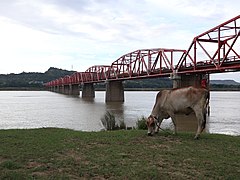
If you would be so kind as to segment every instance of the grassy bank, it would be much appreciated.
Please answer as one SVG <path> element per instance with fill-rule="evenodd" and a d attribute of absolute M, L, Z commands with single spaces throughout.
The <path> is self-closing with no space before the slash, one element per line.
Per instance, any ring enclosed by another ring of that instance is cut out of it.
<path fill-rule="evenodd" d="M 99 179 L 109 178 L 114 179 L 207 179 L 238 179 L 240 175 L 240 137 L 234 137 L 222 135 L 217 135 L 203 134 L 200 140 L 193 140 L 193 134 L 187 133 L 181 133 L 177 135 L 173 135 L 165 132 L 152 137 L 146 136 L 146 131 L 135 130 L 129 131 L 95 132 L 79 132 L 70 130 L 46 128 L 47 129 L 19 130 L 0 130 L 0 179 L 27 179 L 34 178 L 47 179 L 51 178 L 76 179 L 80 177 L 88 179 L 94 178 Z"/>

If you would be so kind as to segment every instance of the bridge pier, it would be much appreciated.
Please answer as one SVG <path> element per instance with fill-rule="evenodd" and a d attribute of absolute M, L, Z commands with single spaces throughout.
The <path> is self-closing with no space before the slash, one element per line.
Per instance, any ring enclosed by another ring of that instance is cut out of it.
<path fill-rule="evenodd" d="M 93 84 L 94 83 L 85 83 L 84 85 L 83 83 L 82 96 L 84 98 L 94 98 L 95 96 L 95 90 Z"/>
<path fill-rule="evenodd" d="M 56 85 L 55 92 L 60 93 L 60 86 L 58 85 L 57 87 Z"/>
<path fill-rule="evenodd" d="M 64 92 L 64 88 L 63 85 L 59 85 L 58 88 L 58 93 L 63 93 Z"/>
<path fill-rule="evenodd" d="M 176 73 L 173 73 L 171 77 L 171 78 L 173 82 L 173 88 L 177 88 L 181 87 L 181 76 Z"/>
<path fill-rule="evenodd" d="M 180 74 L 173 74 L 171 78 L 173 81 L 173 88 L 177 88 L 193 86 L 198 88 L 203 87 L 207 89 L 209 89 L 209 75 L 207 74 L 194 74 L 188 75 L 184 74 L 178 75 Z M 196 132 L 197 128 L 197 119 L 195 115 L 195 113 L 192 113 L 188 115 L 180 114 L 176 114 L 176 128 L 178 132 L 181 131 L 183 131 Z"/>
<path fill-rule="evenodd" d="M 52 86 L 47 88 L 49 91 L 55 92 L 54 91 L 55 86 Z"/>
<path fill-rule="evenodd" d="M 51 89 L 51 91 L 56 92 L 57 92 L 57 86 L 53 86 Z"/>
<path fill-rule="evenodd" d="M 193 74 L 189 75 L 185 74 L 180 74 L 174 73 L 171 77 L 171 78 L 173 82 L 173 88 L 179 88 L 192 86 L 198 88 L 202 87 L 208 89 L 209 89 L 209 75 L 207 74 Z"/>
<path fill-rule="evenodd" d="M 70 90 L 69 88 L 69 95 L 77 95 L 77 97 L 80 93 L 80 91 L 79 84 L 73 84 L 69 85 Z"/>
<path fill-rule="evenodd" d="M 53 91 L 54 92 L 58 92 L 58 86 L 54 86 Z"/>
<path fill-rule="evenodd" d="M 106 84 L 106 91 L 105 102 L 124 102 L 124 89 L 122 81 L 107 81 Z"/>
<path fill-rule="evenodd" d="M 68 85 L 63 85 L 63 91 L 62 89 L 63 94 L 69 95 L 70 93 L 70 86 Z"/>

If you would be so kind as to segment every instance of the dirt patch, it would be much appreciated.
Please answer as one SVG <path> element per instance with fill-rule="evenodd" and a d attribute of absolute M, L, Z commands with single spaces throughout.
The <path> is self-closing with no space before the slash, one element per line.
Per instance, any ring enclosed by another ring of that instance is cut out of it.
<path fill-rule="evenodd" d="M 5 160 L 6 162 L 6 159 L 0 156 L 0 164 L 4 162 Z"/>
<path fill-rule="evenodd" d="M 47 164 L 39 162 L 33 161 L 31 161 L 27 163 L 26 167 L 27 169 L 31 169 L 33 172 L 31 173 L 32 177 L 48 177 L 52 175 L 52 174 L 56 174 L 57 170 L 57 169 L 52 168 L 49 164 Z"/>
<path fill-rule="evenodd" d="M 72 159 L 75 163 L 76 164 L 81 164 L 88 165 L 90 162 L 86 160 L 83 154 L 79 152 L 77 151 L 79 150 L 74 151 L 76 150 L 69 150 L 61 154 L 59 154 L 57 155 L 57 159 L 61 161 L 67 161 L 68 159 Z"/>
<path fill-rule="evenodd" d="M 35 168 L 33 169 L 45 166 L 45 164 L 39 162 L 31 161 L 32 162 L 28 162 L 26 166 L 27 169 L 32 169 Z"/>

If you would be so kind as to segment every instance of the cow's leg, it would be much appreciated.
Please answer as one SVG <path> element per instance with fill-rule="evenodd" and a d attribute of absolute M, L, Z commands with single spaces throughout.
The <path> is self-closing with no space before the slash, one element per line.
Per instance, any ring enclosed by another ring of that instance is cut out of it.
<path fill-rule="evenodd" d="M 160 118 L 156 121 L 156 124 L 155 133 L 158 133 L 162 122 L 164 120 Z"/>
<path fill-rule="evenodd" d="M 195 111 L 196 119 L 197 117 L 198 125 L 197 132 L 194 139 L 198 139 L 201 133 L 204 129 L 205 127 L 206 121 L 204 117 L 204 113 L 201 109 L 200 111 L 201 108 L 197 108 L 193 111 Z"/>
<path fill-rule="evenodd" d="M 160 128 L 160 126 L 159 122 L 156 122 L 155 134 L 156 133 L 158 133 Z"/>
<path fill-rule="evenodd" d="M 168 113 L 172 120 L 174 127 L 174 134 L 177 134 L 176 119 L 175 114 L 170 112 L 168 112 Z"/>
<path fill-rule="evenodd" d="M 158 133 L 159 132 L 160 124 L 159 125 L 159 120 L 157 119 L 155 123 L 156 124 L 155 129 L 155 133 Z"/>
<path fill-rule="evenodd" d="M 176 116 L 172 117 L 172 121 L 174 125 L 174 134 L 177 134 L 176 119 L 175 117 Z"/>

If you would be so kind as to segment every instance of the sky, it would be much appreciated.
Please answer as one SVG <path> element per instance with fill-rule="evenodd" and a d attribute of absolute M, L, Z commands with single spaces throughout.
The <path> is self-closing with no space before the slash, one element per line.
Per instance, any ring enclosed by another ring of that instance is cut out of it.
<path fill-rule="evenodd" d="M 109 65 L 121 56 L 138 49 L 159 48 L 164 48 L 187 49 L 194 37 L 240 14 L 239 13 L 240 1 L 234 0 L 203 0 L 199 1 L 195 0 L 100 0 L 0 0 L 0 74 L 28 72 L 45 72 L 50 67 L 55 67 L 68 70 L 83 71 L 94 65 Z M 211 79 L 233 79 L 240 82 L 240 73 L 226 73 L 211 75 Z"/>

